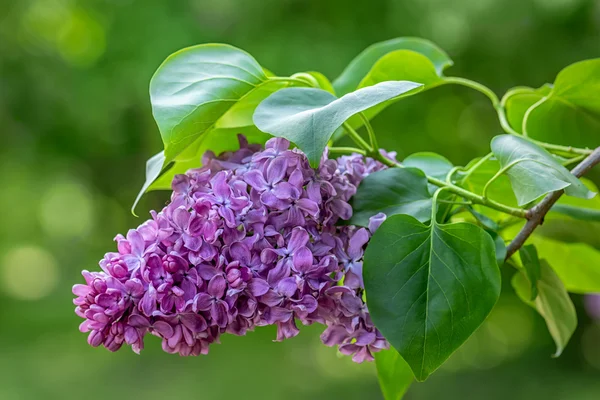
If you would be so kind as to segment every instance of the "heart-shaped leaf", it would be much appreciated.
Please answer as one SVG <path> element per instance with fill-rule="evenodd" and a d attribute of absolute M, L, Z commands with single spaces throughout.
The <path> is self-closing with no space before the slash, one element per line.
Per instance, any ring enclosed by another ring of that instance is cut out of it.
<path fill-rule="evenodd" d="M 372 84 L 387 80 L 410 80 L 421 83 L 427 82 L 411 78 L 416 76 L 421 78 L 432 77 L 431 72 L 440 77 L 444 70 L 453 63 L 446 53 L 430 41 L 418 38 L 408 37 L 402 37 L 374 44 L 370 46 L 353 59 L 338 78 L 334 80 L 333 86 L 338 95 L 343 95 L 361 87 L 368 86 L 363 82 L 369 73 L 374 79 L 381 74 L 392 73 L 396 76 L 370 83 Z M 383 56 L 401 49 L 405 52 L 398 53 L 385 61 L 376 68 L 375 65 Z M 398 71 L 392 70 L 399 67 Z"/>
<path fill-rule="evenodd" d="M 413 82 L 403 81 L 389 81 L 373 86 L 357 90 L 338 99 L 332 94 L 324 90 L 312 88 L 291 88 L 283 89 L 271 95 L 258 106 L 254 114 L 254 123 L 261 130 L 272 135 L 285 138 L 296 144 L 307 156 L 312 166 L 317 167 L 326 145 L 332 135 L 350 116 L 417 88 L 422 85 Z"/>
<path fill-rule="evenodd" d="M 434 220 L 429 227 L 406 215 L 396 215 L 388 218 L 373 236 L 366 251 L 364 265 L 364 275 L 367 301 L 374 323 L 409 365 L 418 380 L 424 380 L 434 371 L 480 326 L 494 306 L 500 294 L 500 274 L 496 261 L 493 240 L 485 231 L 475 225 L 467 223 L 437 224 Z"/>
<path fill-rule="evenodd" d="M 510 180 L 519 205 L 524 205 L 549 192 L 564 189 L 567 195 L 583 198 L 592 198 L 595 194 L 588 190 L 586 186 L 563 166 L 549 153 L 535 144 L 523 138 L 512 135 L 502 135 L 492 138 L 491 147 L 502 168 Z"/>
<path fill-rule="evenodd" d="M 353 215 L 350 221 L 351 225 L 368 226 L 369 218 L 381 212 L 388 217 L 397 214 L 405 214 L 410 215 L 422 222 L 428 221 L 431 217 L 432 197 L 428 190 L 426 175 L 421 170 L 414 168 L 389 168 L 369 175 L 361 182 L 352 200 Z"/>
<path fill-rule="evenodd" d="M 395 349 L 392 348 L 378 352 L 374 354 L 379 384 L 385 400 L 401 400 L 415 378 L 408 364 L 402 358 Z"/>
<path fill-rule="evenodd" d="M 533 302 L 530 299 L 532 298 L 531 289 L 532 284 L 523 273 L 518 273 L 513 277 L 512 284 L 520 298 L 526 303 L 533 306 L 545 320 L 549 331 L 555 342 L 557 348 L 554 356 L 559 357 L 577 327 L 577 317 L 575 308 L 567 292 L 563 283 L 544 259 L 540 260 L 540 276 L 537 282 L 538 295 Z"/>
<path fill-rule="evenodd" d="M 552 89 L 543 99 L 530 108 L 524 121 L 525 133 L 530 137 L 548 142 L 578 147 L 597 147 L 600 143 L 600 80 L 600 58 L 578 62 L 571 65 L 562 70 L 557 76 Z"/>
<path fill-rule="evenodd" d="M 263 69 L 254 58 L 247 53 L 232 46 L 221 44 L 205 44 L 184 49 L 169 56 L 156 72 L 150 83 L 150 94 L 153 112 L 164 143 L 166 162 L 170 162 L 205 132 L 213 128 L 218 119 L 224 115 L 233 105 L 267 79 Z"/>

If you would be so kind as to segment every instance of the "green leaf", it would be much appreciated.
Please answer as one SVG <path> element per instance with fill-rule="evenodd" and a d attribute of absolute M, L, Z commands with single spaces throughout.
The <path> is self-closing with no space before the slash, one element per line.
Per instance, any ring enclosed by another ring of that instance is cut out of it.
<path fill-rule="evenodd" d="M 533 301 L 537 297 L 538 293 L 537 283 L 540 278 L 541 272 L 540 262 L 538 256 L 537 251 L 534 245 L 527 245 L 522 247 L 519 251 L 519 253 L 524 270 L 530 284 L 530 296 L 529 300 Z"/>
<path fill-rule="evenodd" d="M 584 243 L 600 251 L 600 223 L 595 221 L 587 221 L 568 217 L 564 217 L 557 213 L 548 213 L 544 219 L 544 224 L 540 226 L 535 230 L 535 234 L 554 240 L 567 243 Z"/>
<path fill-rule="evenodd" d="M 319 89 L 320 88 L 329 92 L 335 95 L 335 90 L 328 78 L 323 74 L 319 72 L 315 71 L 310 71 L 305 73 L 308 74 L 312 76 L 316 80 L 319 85 Z"/>
<path fill-rule="evenodd" d="M 298 83 L 273 80 L 264 83 L 250 92 L 231 107 L 216 123 L 216 128 L 240 128 L 254 126 L 253 115 L 258 105 L 273 93 L 284 88 L 298 85 Z M 334 94 L 334 90 L 328 79 L 322 73 L 311 71 L 304 73 L 313 77 L 322 89 Z"/>
<path fill-rule="evenodd" d="M 408 76 L 415 76 L 427 74 L 432 69 L 437 76 L 441 76 L 444 70 L 453 63 L 446 53 L 431 42 L 423 39 L 410 37 L 402 37 L 374 44 L 370 46 L 353 59 L 339 77 L 333 81 L 333 86 L 337 94 L 342 95 L 351 92 L 359 87 L 370 71 L 375 70 L 374 65 L 387 54 L 400 50 L 405 50 L 402 56 L 392 56 L 392 64 L 400 67 L 397 77 L 406 72 L 408 77 L 396 78 L 389 78 L 384 80 L 412 80 Z M 398 64 L 399 60 L 409 63 L 405 67 Z M 383 64 L 387 68 L 389 60 Z M 422 57 L 428 62 L 424 63 Z"/>
<path fill-rule="evenodd" d="M 582 294 L 591 293 L 600 293 L 600 252 L 587 244 L 581 243 L 565 243 L 534 234 L 530 238 L 528 243 L 534 244 L 542 257 L 552 260 L 552 267 L 563 282 L 569 292 Z"/>
<path fill-rule="evenodd" d="M 290 83 L 278 81 L 270 81 L 258 86 L 247 94 L 231 107 L 215 124 L 215 128 L 220 129 L 239 128 L 253 126 L 253 115 L 258 105 L 265 99 L 273 93 L 290 85 Z"/>
<path fill-rule="evenodd" d="M 424 172 L 426 175 L 431 176 L 444 181 L 449 171 L 453 168 L 453 164 L 446 158 L 438 154 L 430 152 L 420 152 L 409 155 L 402 163 L 405 167 L 412 167 L 417 168 Z M 439 188 L 435 185 L 429 184 L 429 191 L 432 195 Z"/>
<path fill-rule="evenodd" d="M 406 215 L 396 215 L 388 218 L 373 236 L 366 251 L 364 265 L 364 275 L 367 301 L 374 323 L 387 339 L 408 363 L 418 380 L 424 380 L 444 362 L 481 324 L 492 309 L 500 294 L 500 274 L 496 261 L 493 240 L 485 231 L 475 225 L 467 223 L 437 224 L 434 220 L 429 227 Z"/>
<path fill-rule="evenodd" d="M 379 384 L 385 400 L 401 400 L 415 378 L 408 364 L 402 358 L 395 349 L 391 348 L 388 350 L 383 350 L 374 354 Z"/>
<path fill-rule="evenodd" d="M 578 62 L 569 66 L 559 73 L 549 94 L 529 109 L 524 124 L 526 134 L 530 137 L 548 142 L 578 147 L 597 147 L 600 142 L 600 95 L 600 58 Z"/>
<path fill-rule="evenodd" d="M 522 133 L 523 122 L 526 113 L 529 108 L 539 101 L 545 96 L 549 94 L 552 88 L 551 84 L 546 84 L 537 89 L 526 87 L 516 87 L 508 91 L 503 98 L 504 105 L 508 122 L 511 127 L 517 132 Z"/>
<path fill-rule="evenodd" d="M 453 164 L 446 158 L 438 154 L 431 152 L 418 152 L 407 156 L 402 163 L 406 167 L 414 167 L 419 169 L 429 176 L 445 181 L 447 173 L 453 168 Z M 445 222 L 453 206 L 451 203 L 439 203 L 437 214 L 440 222 Z M 449 201 L 456 200 L 456 196 L 448 192 L 442 192 L 439 197 L 440 199 Z M 430 194 L 433 195 L 438 188 L 436 185 L 428 184 L 428 189 Z"/>
<path fill-rule="evenodd" d="M 517 273 L 513 278 L 512 283 L 516 292 L 524 302 L 533 306 L 545 320 L 549 331 L 555 343 L 557 348 L 554 356 L 558 358 L 571 337 L 577 326 L 577 317 L 575 308 L 562 282 L 545 260 L 540 260 L 540 277 L 537 283 L 538 291 L 538 295 L 532 305 L 531 283 L 523 273 Z"/>
<path fill-rule="evenodd" d="M 591 221 L 600 222 L 600 210 L 587 207 L 580 207 L 571 205 L 561 204 L 560 203 L 554 205 L 550 211 L 563 214 L 573 218 L 582 220 L 587 221 Z"/>
<path fill-rule="evenodd" d="M 366 76 L 360 82 L 359 87 L 371 86 L 383 81 L 392 80 L 409 80 L 422 83 L 425 89 L 430 85 L 438 82 L 442 80 L 441 74 L 437 71 L 429 58 L 417 52 L 409 50 L 396 50 L 385 55 L 376 62 Z"/>
<path fill-rule="evenodd" d="M 155 73 L 150 84 L 150 94 L 153 112 L 164 143 L 166 162 L 170 162 L 190 145 L 194 143 L 199 136 L 213 128 L 218 120 L 237 102 L 267 79 L 262 67 L 247 53 L 232 46 L 221 44 L 205 44 L 180 50 L 167 58 Z"/>
<path fill-rule="evenodd" d="M 588 222 L 594 221 L 596 222 L 600 222 L 600 196 L 596 196 L 591 199 L 584 199 L 572 197 L 562 196 L 551 209 L 548 215 L 553 218 L 555 213 L 559 213 L 575 219 L 579 219 Z M 591 181 L 585 178 L 581 178 L 582 183 L 591 191 L 597 193 L 599 188 Z"/>
<path fill-rule="evenodd" d="M 495 159 L 487 159 L 474 170 L 462 176 L 458 175 L 461 178 L 457 184 L 474 193 L 481 195 L 486 184 L 501 168 L 499 162 Z M 487 196 L 492 199 L 503 204 L 513 207 L 517 207 L 517 201 L 511 187 L 511 183 L 507 176 L 502 175 L 490 185 L 487 192 Z M 486 207 L 474 204 L 473 209 L 492 220 L 498 220 L 507 216 L 499 211 Z M 465 168 L 468 170 L 481 160 L 478 158 L 471 161 Z"/>
<path fill-rule="evenodd" d="M 503 238 L 498 232 L 500 228 L 498 224 L 488 216 L 478 212 L 472 207 L 466 207 L 467 211 L 473 216 L 478 224 L 490 235 L 494 242 L 495 248 L 496 260 L 499 266 L 501 266 L 504 264 L 507 251 L 506 249 L 506 245 Z"/>
<path fill-rule="evenodd" d="M 334 132 L 338 128 L 351 116 L 378 104 L 421 86 L 412 82 L 404 82 L 392 81 L 361 89 L 339 98 L 324 90 L 312 88 L 291 88 L 283 89 L 271 95 L 258 106 L 254 115 L 254 123 L 261 130 L 276 136 L 285 138 L 296 144 L 307 156 L 312 167 L 316 167 L 319 163 L 326 145 Z"/>
<path fill-rule="evenodd" d="M 149 188 L 156 179 L 160 176 L 165 161 L 164 150 L 155 155 L 150 158 L 146 163 L 146 177 L 145 182 L 137 196 L 132 206 L 131 211 L 135 216 L 135 209 L 140 200 L 143 195 Z"/>
<path fill-rule="evenodd" d="M 593 192 L 589 191 L 585 185 L 572 174 L 545 150 L 525 139 L 512 135 L 501 135 L 493 138 L 491 144 L 492 150 L 509 179 L 520 206 L 535 200 L 545 194 L 557 190 L 564 189 L 567 195 L 588 199 L 594 196 Z"/>
<path fill-rule="evenodd" d="M 496 261 L 499 267 L 504 265 L 507 252 L 506 245 L 501 235 L 496 232 L 491 230 L 485 229 L 486 233 L 488 233 L 493 240 L 495 245 L 495 249 Z"/>
<path fill-rule="evenodd" d="M 428 221 L 431 217 L 432 197 L 428 190 L 426 176 L 421 170 L 414 168 L 389 168 L 369 175 L 361 182 L 352 200 L 353 215 L 350 221 L 351 225 L 368 226 L 369 218 L 382 211 L 388 217 L 397 214 L 405 214 L 410 215 L 422 222 Z"/>
<path fill-rule="evenodd" d="M 397 49 L 393 46 L 387 46 L 377 47 L 378 51 L 388 50 L 381 57 L 372 61 L 372 66 L 360 81 L 358 88 L 368 87 L 384 81 L 397 80 L 406 80 L 424 84 L 419 90 L 412 91 L 398 98 L 380 104 L 365 111 L 365 116 L 370 120 L 392 103 L 404 97 L 409 96 L 443 83 L 442 73 L 444 68 L 453 63 L 444 52 L 432 43 L 423 39 L 401 38 L 394 44 L 402 47 Z M 349 119 L 349 123 L 355 130 L 364 124 L 363 120 L 356 116 Z"/>
<path fill-rule="evenodd" d="M 501 228 L 500 227 L 495 221 L 484 214 L 478 212 L 472 207 L 467 207 L 467 209 L 484 228 L 488 231 L 497 231 Z"/>
<path fill-rule="evenodd" d="M 596 249 L 600 250 L 600 195 L 588 200 L 565 196 L 561 196 L 557 203 L 553 206 L 548 214 L 544 217 L 544 223 L 535 230 L 535 234 L 543 236 L 558 241 L 570 243 L 585 243 Z M 584 178 L 580 179 L 591 191 L 598 192 L 598 189 L 595 184 Z"/>

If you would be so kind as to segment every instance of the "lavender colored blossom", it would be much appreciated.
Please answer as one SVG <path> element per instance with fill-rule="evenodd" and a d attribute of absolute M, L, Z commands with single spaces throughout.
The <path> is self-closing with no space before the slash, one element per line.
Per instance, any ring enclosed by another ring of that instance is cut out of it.
<path fill-rule="evenodd" d="M 173 177 L 171 202 L 159 213 L 151 212 L 152 218 L 124 236 L 116 235 L 117 252 L 108 252 L 100 262 L 101 272 L 82 271 L 86 283 L 74 286 L 76 313 L 84 319 L 79 330 L 88 333 L 88 344 L 116 351 L 125 343 L 138 353 L 144 346 L 144 338 L 147 333 L 161 337 L 164 351 L 187 356 L 205 354 L 223 333 L 242 335 L 258 326 L 277 325 L 277 341 L 296 336 L 299 332 L 296 321 L 306 325 L 316 322 L 327 326 L 321 337 L 324 344 L 334 346 L 357 362 L 373 359 L 373 353 L 390 346 L 373 324 L 363 299 L 362 260 L 364 249 L 372 233 L 386 219 L 383 214 L 373 217 L 368 228 L 335 225 L 339 219 L 350 219 L 353 210 L 348 202 L 365 176 L 386 167 L 378 162 L 358 155 L 346 156 L 333 160 L 324 156 L 319 169 L 311 169 L 303 152 L 289 148 L 289 142 L 279 138 L 268 140 L 264 150 L 240 137 L 240 150 L 217 156 L 210 152 L 205 153 L 202 167 Z"/>

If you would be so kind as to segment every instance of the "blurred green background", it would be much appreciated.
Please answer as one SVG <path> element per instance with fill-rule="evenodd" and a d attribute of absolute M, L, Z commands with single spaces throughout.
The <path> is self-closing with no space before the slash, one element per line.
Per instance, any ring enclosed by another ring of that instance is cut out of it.
<path fill-rule="evenodd" d="M 125 348 L 114 354 L 89 347 L 77 327 L 80 321 L 73 312 L 71 285 L 81 282 L 80 269 L 94 270 L 105 251 L 114 250 L 113 236 L 141 222 L 128 212 L 143 179 L 145 160 L 162 148 L 151 113 L 147 86 L 153 72 L 167 55 L 185 46 L 207 42 L 227 42 L 249 51 L 264 66 L 281 75 L 317 69 L 333 79 L 356 54 L 373 42 L 400 36 L 422 36 L 442 46 L 456 62 L 447 73 L 480 81 L 500 93 L 517 84 L 536 86 L 552 81 L 559 69 L 575 61 L 600 56 L 600 0 L 371 0 L 367 2 L 307 0 L 0 0 L 0 216 L 0 399 L 102 399 L 110 396 L 126 399 L 380 399 L 373 365 L 356 365 L 319 343 L 320 327 L 304 328 L 301 335 L 284 343 L 272 343 L 275 331 L 266 327 L 244 337 L 223 337 L 223 345 L 214 345 L 209 355 L 189 359 L 163 353 L 157 338 L 149 338 L 141 357 Z M 589 320 L 581 306 L 581 298 L 575 297 L 581 324 L 562 358 L 552 360 L 553 344 L 541 318 L 511 294 L 510 287 L 487 322 L 449 362 L 425 384 L 413 385 L 407 399 L 600 399 L 600 325 Z M 489 139 L 500 131 L 493 111 L 484 96 L 459 87 L 443 87 L 408 99 L 388 109 L 373 122 L 383 146 L 403 156 L 422 149 L 439 152 L 458 165 L 487 152 Z M 137 208 L 142 215 L 166 202 L 167 193 L 151 193 Z"/>

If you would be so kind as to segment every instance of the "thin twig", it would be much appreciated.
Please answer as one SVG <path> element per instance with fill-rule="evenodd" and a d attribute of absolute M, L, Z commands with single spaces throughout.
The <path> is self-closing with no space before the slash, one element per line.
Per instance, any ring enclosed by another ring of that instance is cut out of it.
<path fill-rule="evenodd" d="M 542 224 L 545 216 L 551 208 L 563 194 L 565 190 L 559 190 L 549 194 L 539 203 L 527 211 L 527 221 L 525 225 L 513 240 L 507 247 L 507 251 L 505 259 L 508 260 L 515 252 L 519 250 L 537 227 Z M 586 174 L 589 170 L 600 162 L 600 147 L 598 147 L 571 171 L 578 178 Z"/>

